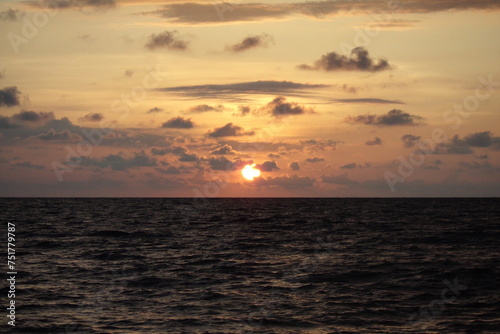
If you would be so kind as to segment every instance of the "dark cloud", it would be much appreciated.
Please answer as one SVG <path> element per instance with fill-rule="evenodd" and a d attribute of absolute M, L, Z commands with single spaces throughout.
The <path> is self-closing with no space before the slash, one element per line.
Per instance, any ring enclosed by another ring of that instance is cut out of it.
<path fill-rule="evenodd" d="M 111 154 L 107 156 L 100 158 L 96 159 L 87 157 L 81 157 L 82 160 L 81 163 L 82 166 L 92 166 L 102 168 L 110 168 L 114 170 L 125 170 L 133 168 L 142 167 L 152 167 L 157 166 L 157 161 L 154 159 L 148 156 L 143 152 L 138 152 L 140 153 L 135 153 L 130 157 L 125 156 L 123 153 L 115 154 Z"/>
<path fill-rule="evenodd" d="M 9 117 L 4 116 L 0 116 L 0 129 L 12 129 L 29 126 L 40 126 L 48 123 L 54 120 L 55 116 L 52 112 L 42 112 L 26 111 L 22 111 Z"/>
<path fill-rule="evenodd" d="M 162 174 L 170 175 L 174 175 L 181 174 L 182 172 L 179 168 L 172 166 L 170 166 L 166 168 L 156 168 L 157 171 Z"/>
<path fill-rule="evenodd" d="M 379 59 L 375 61 L 370 58 L 367 50 L 362 47 L 357 47 L 351 51 L 350 58 L 344 55 L 340 55 L 334 52 L 331 52 L 324 55 L 312 65 L 313 66 L 304 64 L 298 66 L 299 69 L 308 70 L 339 71 L 363 71 L 376 72 L 386 70 L 392 68 L 385 59 Z"/>
<path fill-rule="evenodd" d="M 154 108 L 149 109 L 146 113 L 150 114 L 155 113 L 159 113 L 163 112 L 163 109 L 158 107 L 154 107 Z"/>
<path fill-rule="evenodd" d="M 484 131 L 466 135 L 462 140 L 458 135 L 453 136 L 449 142 L 445 143 L 440 143 L 437 147 L 435 151 L 436 154 L 473 154 L 473 148 L 491 148 L 494 150 L 500 150 L 500 137 L 496 137 L 489 131 Z"/>
<path fill-rule="evenodd" d="M 259 47 L 266 47 L 273 42 L 273 38 L 267 34 L 263 34 L 257 35 L 247 37 L 241 41 L 242 42 L 227 47 L 227 50 L 234 52 L 240 52 Z"/>
<path fill-rule="evenodd" d="M 337 99 L 333 100 L 336 102 L 345 103 L 354 103 L 373 104 L 404 104 L 406 103 L 396 100 L 390 100 L 375 98 L 360 98 L 356 99 Z"/>
<path fill-rule="evenodd" d="M 163 156 L 169 154 L 175 155 L 179 157 L 178 161 L 185 162 L 194 162 L 198 161 L 198 158 L 196 154 L 191 154 L 187 148 L 183 146 L 175 146 L 171 147 L 167 147 L 161 148 L 155 147 L 151 148 L 151 154 L 157 156 Z"/>
<path fill-rule="evenodd" d="M 255 132 L 253 131 L 245 131 L 242 127 L 235 125 L 232 124 L 234 123 L 227 123 L 225 126 L 211 130 L 207 133 L 209 137 L 215 138 L 233 136 L 250 136 L 255 134 Z"/>
<path fill-rule="evenodd" d="M 216 112 L 220 112 L 224 110 L 225 109 L 223 105 L 212 106 L 205 104 L 200 104 L 202 105 L 197 105 L 189 108 L 186 112 L 187 113 L 199 113 L 215 111 Z"/>
<path fill-rule="evenodd" d="M 45 167 L 41 165 L 35 164 L 30 163 L 32 162 L 22 162 L 11 165 L 15 167 L 29 168 L 38 170 L 42 170 L 46 168 Z"/>
<path fill-rule="evenodd" d="M 276 117 L 279 117 L 291 115 L 298 115 L 308 113 L 314 113 L 314 109 L 310 108 L 311 107 L 306 107 L 295 102 L 287 102 L 285 97 L 279 96 L 274 99 L 270 102 L 264 106 L 260 108 L 260 112 L 268 113 Z"/>
<path fill-rule="evenodd" d="M 240 105 L 239 107 L 238 105 L 238 110 L 240 115 L 243 116 L 245 116 L 250 113 L 251 109 L 249 106 L 244 106 Z"/>
<path fill-rule="evenodd" d="M 280 170 L 280 169 L 276 163 L 277 162 L 271 161 L 265 161 L 265 162 L 261 164 L 258 164 L 254 167 L 264 172 L 270 172 L 278 170 Z"/>
<path fill-rule="evenodd" d="M 471 170 L 478 169 L 495 170 L 499 170 L 499 168 L 497 168 L 493 167 L 488 161 L 477 162 L 479 161 L 466 162 L 462 161 L 458 163 L 458 165 L 460 170 L 467 169 L 473 169 Z"/>
<path fill-rule="evenodd" d="M 467 1 L 429 0 L 399 3 L 395 1 L 389 3 L 385 0 L 354 1 L 350 0 L 329 0 L 325 1 L 300 2 L 292 3 L 240 3 L 236 4 L 222 3 L 215 6 L 211 3 L 197 3 L 191 2 L 183 3 L 177 2 L 165 5 L 157 10 L 143 14 L 159 16 L 174 24 L 180 24 L 184 23 L 195 24 L 215 23 L 239 21 L 253 21 L 272 20 L 297 17 L 297 14 L 315 18 L 326 18 L 343 13 L 361 15 L 372 14 L 377 11 L 386 9 L 393 13 L 423 13 L 454 10 L 468 10 L 472 9 L 483 10 L 498 10 L 500 6 L 497 0 Z"/>
<path fill-rule="evenodd" d="M 323 158 L 317 157 L 313 157 L 311 158 L 307 158 L 305 161 L 309 163 L 313 163 L 325 161 L 325 159 Z"/>
<path fill-rule="evenodd" d="M 294 171 L 300 170 L 301 168 L 299 162 L 295 161 L 289 164 L 289 168 Z"/>
<path fill-rule="evenodd" d="M 285 174 L 284 176 L 263 178 L 260 177 L 254 180 L 254 184 L 258 186 L 276 187 L 280 187 L 288 189 L 308 188 L 313 186 L 315 179 L 308 177 L 300 177 L 296 175 L 289 176 Z"/>
<path fill-rule="evenodd" d="M 58 132 L 53 129 L 51 129 L 46 133 L 40 134 L 33 137 L 32 138 L 37 140 L 48 141 L 61 141 L 65 142 L 69 141 L 74 142 L 78 141 L 82 141 L 83 139 L 80 135 L 73 133 L 72 133 L 68 130 L 63 130 L 65 131 Z"/>
<path fill-rule="evenodd" d="M 340 185 L 343 186 L 357 186 L 358 184 L 359 183 L 348 178 L 347 174 L 343 174 L 341 175 L 333 175 L 327 176 L 329 175 L 323 175 L 320 177 L 323 183 Z"/>
<path fill-rule="evenodd" d="M 9 9 L 4 11 L 0 12 L 0 20 L 5 21 L 16 21 L 21 20 L 21 19 L 25 14 L 25 13 L 16 9 L 10 8 Z"/>
<path fill-rule="evenodd" d="M 346 164 L 340 167 L 340 169 L 354 169 L 358 167 L 359 166 L 355 163 L 350 163 Z"/>
<path fill-rule="evenodd" d="M 101 113 L 90 113 L 79 119 L 80 121 L 93 122 L 99 122 L 103 120 L 104 119 L 104 115 Z"/>
<path fill-rule="evenodd" d="M 9 107 L 16 106 L 20 104 L 19 97 L 20 93 L 17 88 L 18 87 L 12 86 L 14 87 L 6 87 L 2 89 L 0 89 L 0 107 L 4 106 Z"/>
<path fill-rule="evenodd" d="M 419 116 L 406 113 L 398 109 L 394 109 L 383 115 L 374 115 L 366 114 L 368 115 L 349 116 L 345 119 L 349 123 L 356 124 L 376 125 L 381 126 L 408 125 L 421 125 L 423 118 Z"/>
<path fill-rule="evenodd" d="M 406 134 L 401 137 L 401 141 L 403 141 L 404 145 L 404 147 L 410 148 L 415 146 L 419 141 L 421 137 L 410 134 Z"/>
<path fill-rule="evenodd" d="M 247 100 L 246 97 L 241 97 L 241 95 L 254 94 L 284 94 L 292 96 L 300 96 L 309 90 L 329 87 L 329 85 L 317 84 L 305 84 L 288 81 L 255 81 L 251 82 L 246 82 L 227 84 L 212 84 L 189 86 L 179 86 L 155 89 L 157 91 L 180 94 L 188 97 L 205 98 L 213 98 L 228 99 L 232 101 L 236 101 Z"/>
<path fill-rule="evenodd" d="M 227 144 L 217 148 L 209 154 L 218 155 L 228 155 L 235 154 L 235 152 L 231 146 Z"/>
<path fill-rule="evenodd" d="M 488 154 L 484 154 L 482 155 L 478 155 L 474 157 L 478 159 L 482 159 L 486 160 L 489 159 L 489 155 Z"/>
<path fill-rule="evenodd" d="M 375 137 L 375 139 L 366 141 L 365 144 L 369 146 L 380 145 L 382 145 L 382 141 L 379 137 Z"/>
<path fill-rule="evenodd" d="M 79 9 L 87 7 L 90 8 L 107 8 L 114 7 L 116 4 L 115 0 L 40 0 L 38 1 L 31 1 L 29 2 L 32 6 L 40 8 L 47 8 L 70 9 L 77 8 Z"/>
<path fill-rule="evenodd" d="M 175 117 L 162 124 L 162 128 L 170 128 L 185 129 L 189 129 L 194 127 L 194 123 L 189 119 L 185 119 L 181 117 Z"/>
<path fill-rule="evenodd" d="M 233 162 L 224 157 L 212 157 L 207 160 L 212 170 L 222 170 L 226 171 L 227 170 L 231 170 L 233 167 Z"/>
<path fill-rule="evenodd" d="M 498 137 L 495 138 L 491 132 L 489 131 L 483 131 L 485 132 L 480 132 L 467 135 L 465 137 L 463 141 L 468 145 L 474 147 L 488 147 L 492 145 L 493 143 L 498 142 L 500 138 Z"/>
<path fill-rule="evenodd" d="M 178 31 L 175 30 L 171 31 L 167 31 L 157 34 L 153 34 L 149 37 L 149 41 L 146 43 L 145 47 L 151 50 L 162 49 L 182 50 L 186 50 L 188 46 L 189 42 L 185 40 L 179 39 L 178 35 Z"/>

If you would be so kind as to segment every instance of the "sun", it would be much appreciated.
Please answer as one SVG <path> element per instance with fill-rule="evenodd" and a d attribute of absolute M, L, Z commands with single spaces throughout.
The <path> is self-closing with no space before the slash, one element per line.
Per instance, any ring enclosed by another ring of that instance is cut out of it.
<path fill-rule="evenodd" d="M 261 172 L 259 169 L 253 168 L 257 165 L 253 164 L 251 165 L 246 165 L 242 170 L 242 174 L 244 178 L 250 181 L 252 181 L 255 177 L 259 177 L 261 173 Z"/>

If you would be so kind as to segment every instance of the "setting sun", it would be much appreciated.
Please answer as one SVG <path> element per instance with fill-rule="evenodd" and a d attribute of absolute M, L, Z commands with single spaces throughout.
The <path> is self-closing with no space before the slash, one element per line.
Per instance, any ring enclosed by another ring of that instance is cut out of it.
<path fill-rule="evenodd" d="M 254 168 L 255 166 L 255 164 L 251 164 L 253 165 L 246 165 L 242 170 L 242 174 L 245 179 L 252 181 L 255 177 L 259 177 L 261 172 L 260 171 L 259 169 Z"/>

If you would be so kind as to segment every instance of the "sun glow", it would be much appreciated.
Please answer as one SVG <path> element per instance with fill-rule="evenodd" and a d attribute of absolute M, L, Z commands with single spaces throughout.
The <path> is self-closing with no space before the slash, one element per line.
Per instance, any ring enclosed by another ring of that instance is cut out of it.
<path fill-rule="evenodd" d="M 258 169 L 254 168 L 255 166 L 255 164 L 251 164 L 253 165 L 246 165 L 242 170 L 242 174 L 244 178 L 250 181 L 252 181 L 255 177 L 259 177 L 261 173 L 262 172 Z"/>

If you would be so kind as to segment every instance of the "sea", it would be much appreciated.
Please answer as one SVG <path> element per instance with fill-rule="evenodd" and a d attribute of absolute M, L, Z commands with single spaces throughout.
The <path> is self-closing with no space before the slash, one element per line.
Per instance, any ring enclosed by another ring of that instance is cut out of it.
<path fill-rule="evenodd" d="M 415 199 L 365 198 L 230 198 L 208 199 L 140 198 L 4 198 L 0 200 L 1 238 L 3 257 L 1 288 L 2 313 L 0 333 L 97 333 L 101 334 L 174 333 L 467 333 L 500 333 L 500 200 L 493 198 Z M 7 268 L 7 242 L 10 235 L 15 253 L 14 268 Z M 10 322 L 8 306 L 15 300 L 15 327 Z M 12 288 L 9 272 L 15 271 L 15 298 L 7 297 Z M 15 228 L 8 236 L 8 225 Z"/>

